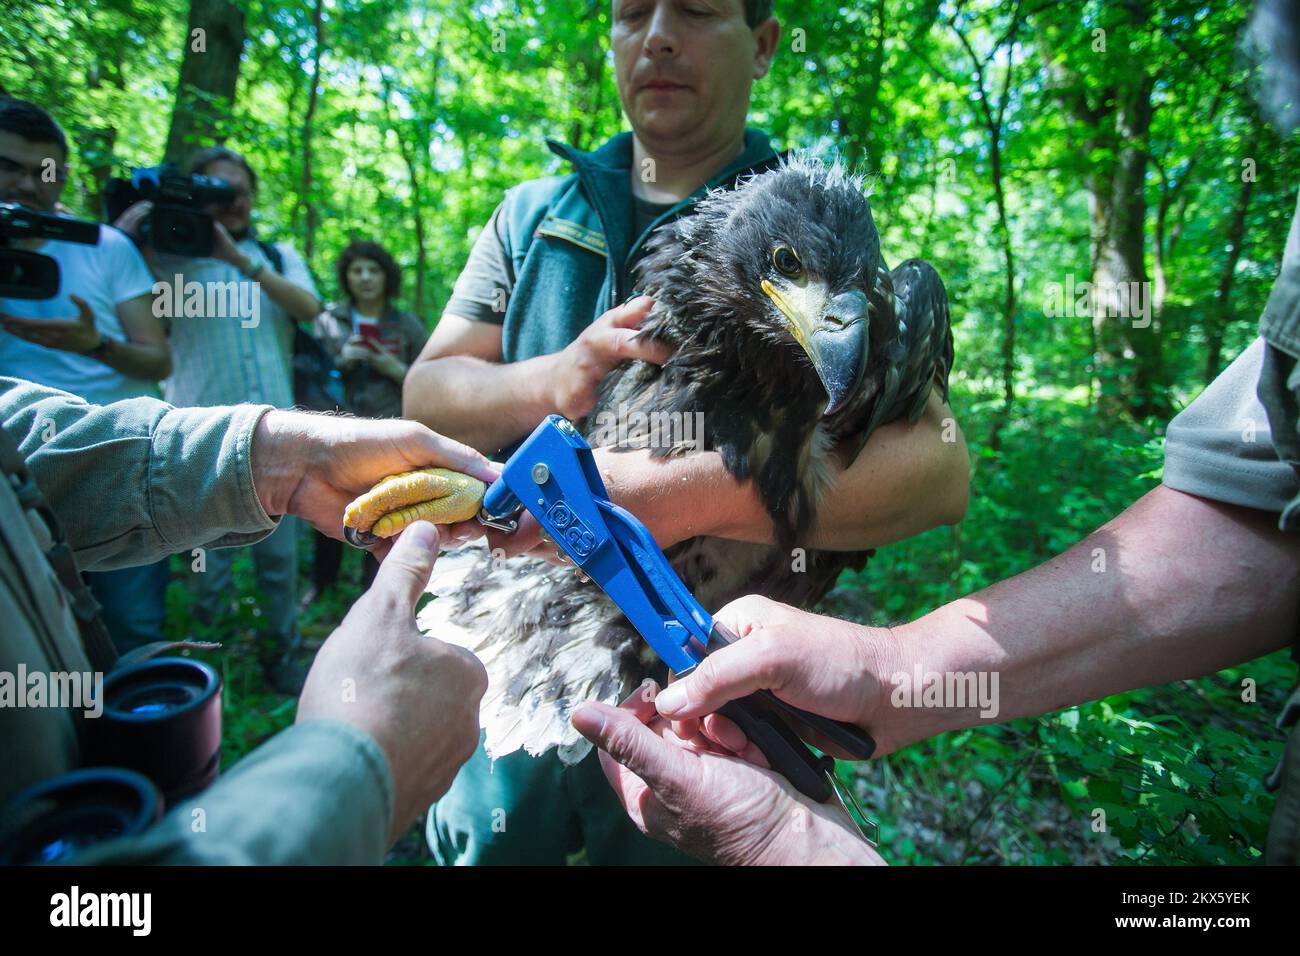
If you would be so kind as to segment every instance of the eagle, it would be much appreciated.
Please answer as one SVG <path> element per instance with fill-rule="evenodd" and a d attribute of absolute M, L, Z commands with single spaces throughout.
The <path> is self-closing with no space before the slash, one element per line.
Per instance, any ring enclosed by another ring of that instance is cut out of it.
<path fill-rule="evenodd" d="M 837 463 L 849 465 L 879 425 L 904 417 L 916 422 L 936 384 L 946 400 L 954 350 L 946 290 L 935 268 L 917 258 L 887 269 L 862 177 L 804 152 L 794 152 L 775 167 L 703 196 L 690 214 L 660 226 L 649 238 L 635 273 L 638 286 L 655 300 L 641 330 L 671 346 L 673 356 L 663 365 L 636 360 L 611 371 L 601 383 L 593 412 L 577 426 L 593 446 L 648 447 L 655 458 L 684 453 L 699 445 L 718 454 L 731 475 L 754 483 L 775 528 L 775 543 L 758 544 L 701 535 L 677 544 L 665 553 L 686 585 L 710 612 L 748 592 L 803 607 L 817 603 L 846 567 L 862 568 L 871 552 L 820 551 L 805 546 L 820 504 L 831 490 Z M 610 599 L 572 569 L 534 558 L 494 559 L 481 544 L 449 553 L 439 561 L 418 621 L 421 631 L 474 650 L 489 672 L 489 686 L 480 709 L 487 753 L 494 759 L 522 748 L 536 756 L 555 746 L 563 763 L 577 763 L 590 749 L 567 719 L 584 700 L 617 701 L 655 669 L 654 654 Z M 653 423 L 701 421 L 703 431 L 689 442 L 654 440 Z M 611 430 L 611 416 L 634 426 Z"/>

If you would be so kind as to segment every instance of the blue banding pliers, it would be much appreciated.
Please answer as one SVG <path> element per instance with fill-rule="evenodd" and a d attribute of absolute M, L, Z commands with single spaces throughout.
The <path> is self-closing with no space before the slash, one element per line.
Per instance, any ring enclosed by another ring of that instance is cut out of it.
<path fill-rule="evenodd" d="M 523 442 L 505 464 L 499 479 L 486 491 L 479 519 L 485 525 L 510 533 L 517 529 L 520 511 L 525 507 L 576 566 L 604 590 L 669 668 L 684 677 L 711 651 L 738 638 L 708 613 L 684 585 L 645 526 L 629 512 L 610 501 L 589 445 L 567 419 L 552 414 Z M 779 715 L 786 715 L 815 730 L 858 759 L 868 759 L 875 750 L 874 740 L 857 726 L 816 715 L 787 704 L 768 691 L 762 691 L 729 703 L 718 712 L 735 722 L 764 755 L 773 770 L 780 773 L 803 794 L 819 802 L 828 800 L 836 786 L 833 757 L 815 755 Z"/>

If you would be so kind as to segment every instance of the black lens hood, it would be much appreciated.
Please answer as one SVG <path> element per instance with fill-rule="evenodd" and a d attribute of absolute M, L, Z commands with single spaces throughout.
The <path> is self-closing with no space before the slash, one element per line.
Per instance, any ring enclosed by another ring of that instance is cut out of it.
<path fill-rule="evenodd" d="M 142 773 L 156 784 L 169 804 L 204 789 L 217 775 L 220 763 L 221 721 L 221 680 L 215 669 L 200 661 L 178 657 L 163 657 L 131 663 L 106 674 L 102 694 L 102 715 L 85 719 L 84 765 L 126 767 Z"/>
<path fill-rule="evenodd" d="M 72 771 L 39 783 L 17 794 L 4 809 L 5 832 L 0 837 L 0 865 L 66 862 L 82 849 L 105 840 L 142 833 L 163 816 L 163 800 L 154 784 L 146 777 L 131 770 L 115 767 L 96 767 Z"/>

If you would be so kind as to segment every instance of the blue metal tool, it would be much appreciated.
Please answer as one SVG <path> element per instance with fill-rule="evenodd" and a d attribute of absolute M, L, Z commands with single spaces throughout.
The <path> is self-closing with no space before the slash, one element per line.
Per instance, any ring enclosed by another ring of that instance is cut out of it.
<path fill-rule="evenodd" d="M 629 512 L 610 501 L 589 445 L 568 420 L 552 414 L 524 441 L 506 463 L 499 479 L 486 491 L 479 520 L 486 525 L 509 532 L 517 530 L 519 512 L 525 507 L 577 567 L 605 591 L 660 657 L 678 676 L 688 674 L 708 653 L 737 639 L 707 612 L 684 585 L 645 526 Z M 860 760 L 872 756 L 875 742 L 857 726 L 832 720 L 793 707 L 765 690 L 725 705 L 719 712 L 734 721 L 765 755 L 772 769 L 784 775 L 801 793 L 820 802 L 829 799 L 835 785 L 833 757 L 815 755 L 777 713 L 781 712 L 817 731 Z"/>

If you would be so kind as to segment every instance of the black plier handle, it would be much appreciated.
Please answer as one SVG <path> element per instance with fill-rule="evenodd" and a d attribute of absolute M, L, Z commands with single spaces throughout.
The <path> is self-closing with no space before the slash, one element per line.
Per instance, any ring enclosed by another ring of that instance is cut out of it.
<path fill-rule="evenodd" d="M 817 756 L 782 717 L 782 713 L 818 732 L 857 760 L 869 759 L 875 751 L 875 742 L 865 731 L 853 724 L 824 717 L 791 705 L 767 690 L 761 690 L 728 703 L 717 711 L 732 720 L 761 751 L 772 769 L 786 778 L 801 794 L 823 803 L 832 796 L 831 778 L 834 773 L 834 759 L 826 755 Z M 736 642 L 739 638 L 716 618 L 712 623 L 707 653 Z"/>

